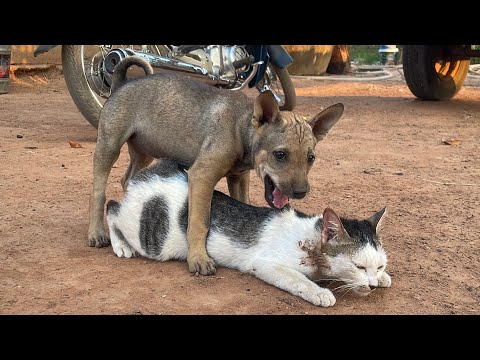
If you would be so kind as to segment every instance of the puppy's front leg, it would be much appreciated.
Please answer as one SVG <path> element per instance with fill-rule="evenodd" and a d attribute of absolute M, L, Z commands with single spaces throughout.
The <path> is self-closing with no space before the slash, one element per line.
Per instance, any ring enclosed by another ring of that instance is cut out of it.
<path fill-rule="evenodd" d="M 250 205 L 249 196 L 249 183 L 250 179 L 249 175 L 251 170 L 246 170 L 240 174 L 232 175 L 227 175 L 227 182 L 230 196 L 237 200 Z"/>
<path fill-rule="evenodd" d="M 206 240 L 210 225 L 211 202 L 215 186 L 231 167 L 231 162 L 226 162 L 225 158 L 198 158 L 194 164 L 188 171 L 188 226 L 187 231 L 188 251 L 187 260 L 190 272 L 205 275 L 214 275 L 216 268 L 214 261 L 207 255 L 206 246 Z"/>

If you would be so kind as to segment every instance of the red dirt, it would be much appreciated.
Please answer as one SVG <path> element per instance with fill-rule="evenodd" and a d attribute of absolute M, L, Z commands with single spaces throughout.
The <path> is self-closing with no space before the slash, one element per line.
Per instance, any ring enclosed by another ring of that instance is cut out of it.
<path fill-rule="evenodd" d="M 88 202 L 92 178 L 92 161 L 97 131 L 85 121 L 71 100 L 61 75 L 56 70 L 40 73 L 17 75 L 9 93 L 0 96 L 0 256 L 0 314 L 480 314 L 480 272 L 478 259 L 480 254 L 480 149 L 478 138 L 480 131 L 480 81 L 469 80 L 452 102 L 422 102 L 415 99 L 399 76 L 382 82 L 356 83 L 294 79 L 298 96 L 298 113 L 312 116 L 322 108 L 337 102 L 343 102 L 346 108 L 345 115 L 316 150 L 317 160 L 310 174 L 311 192 L 304 200 L 292 202 L 296 207 L 308 213 L 320 213 L 328 205 L 344 216 L 367 217 L 386 205 L 388 212 L 384 222 L 383 237 L 389 261 L 387 268 L 392 277 L 392 288 L 377 290 L 364 299 L 350 294 L 338 298 L 333 308 L 319 308 L 248 275 L 221 267 L 213 277 L 192 276 L 183 262 L 160 263 L 142 258 L 119 259 L 110 247 L 99 249 L 86 246 Z M 107 198 L 121 198 L 120 178 L 127 165 L 128 155 L 125 147 L 109 179 Z M 264 206 L 263 187 L 257 177 L 252 173 L 251 199 L 253 203 Z M 452 137 L 463 140 L 459 146 L 442 144 L 442 139 Z M 82 148 L 71 148 L 69 141 L 79 142 Z M 226 184 L 223 180 L 217 188 L 226 192 Z"/>

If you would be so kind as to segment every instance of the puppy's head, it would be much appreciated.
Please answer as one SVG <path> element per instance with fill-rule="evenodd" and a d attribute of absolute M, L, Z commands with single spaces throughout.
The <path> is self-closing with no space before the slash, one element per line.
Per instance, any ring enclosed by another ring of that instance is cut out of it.
<path fill-rule="evenodd" d="M 315 160 L 315 147 L 318 141 L 322 140 L 341 117 L 344 109 L 343 104 L 339 103 L 329 107 L 318 114 L 308 121 L 304 120 L 301 116 L 289 111 L 280 111 L 272 93 L 268 91 L 259 95 L 255 101 L 252 122 L 254 129 L 253 150 L 254 166 L 258 176 L 263 180 L 265 188 L 265 199 L 271 207 L 282 208 L 287 204 L 289 198 L 300 199 L 304 197 L 309 190 L 309 184 L 307 176 Z"/>

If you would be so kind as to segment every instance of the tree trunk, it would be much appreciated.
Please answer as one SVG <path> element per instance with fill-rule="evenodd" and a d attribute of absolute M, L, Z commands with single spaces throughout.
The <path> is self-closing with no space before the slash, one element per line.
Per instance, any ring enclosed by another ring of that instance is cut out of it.
<path fill-rule="evenodd" d="M 329 74 L 344 74 L 350 72 L 351 69 L 349 52 L 348 45 L 335 45 L 333 49 L 332 55 L 328 66 L 326 72 Z"/>

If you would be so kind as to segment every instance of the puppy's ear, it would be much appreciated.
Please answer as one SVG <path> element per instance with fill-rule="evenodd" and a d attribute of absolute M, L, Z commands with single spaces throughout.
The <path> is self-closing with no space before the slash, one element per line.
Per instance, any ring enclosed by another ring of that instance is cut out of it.
<path fill-rule="evenodd" d="M 256 99 L 254 105 L 254 111 L 253 115 L 252 124 L 255 128 L 259 128 L 265 124 L 274 122 L 277 117 L 279 112 L 279 108 L 276 100 L 272 92 L 269 90 L 260 94 Z"/>
<path fill-rule="evenodd" d="M 310 124 L 315 137 L 319 141 L 325 138 L 325 137 L 334 125 L 336 124 L 343 114 L 344 110 L 344 106 L 341 102 L 336 104 L 331 106 L 319 113 L 309 121 L 309 125 Z"/>

